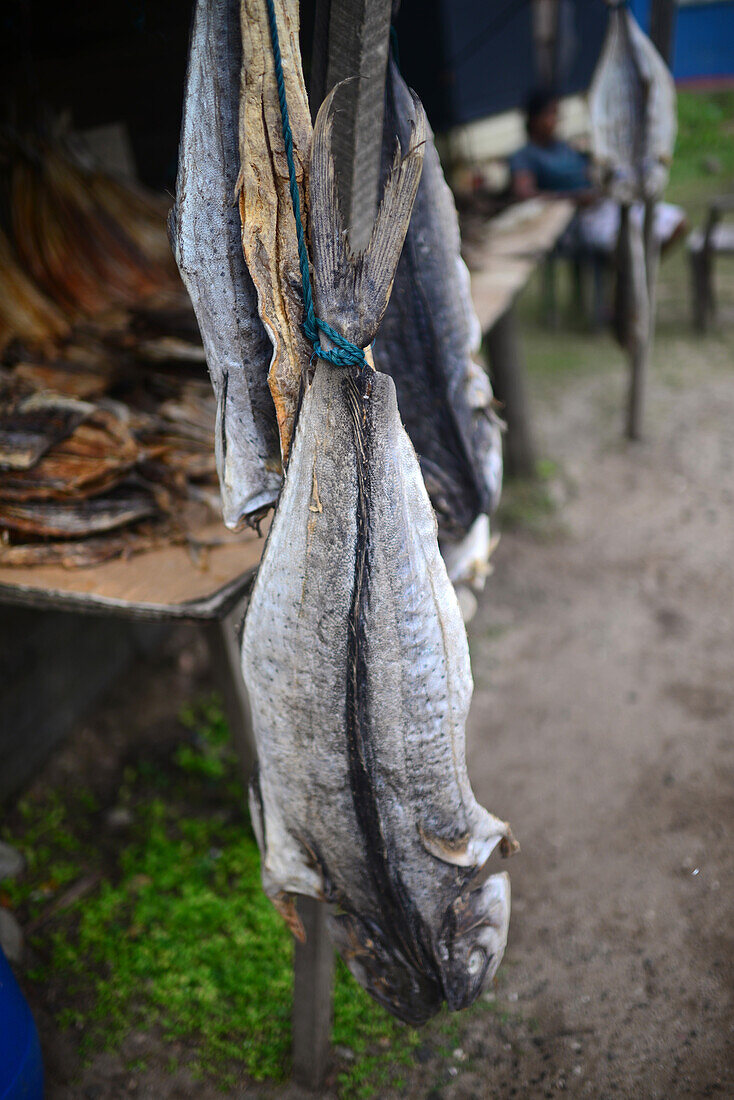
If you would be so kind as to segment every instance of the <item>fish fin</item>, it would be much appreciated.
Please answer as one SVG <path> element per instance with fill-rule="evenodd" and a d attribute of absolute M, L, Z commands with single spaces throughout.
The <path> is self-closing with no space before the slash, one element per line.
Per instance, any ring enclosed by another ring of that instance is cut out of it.
<path fill-rule="evenodd" d="M 423 845 L 428 852 L 436 858 L 446 863 L 461 867 L 469 867 L 475 865 L 470 850 L 471 834 L 467 832 L 457 837 L 445 837 L 429 831 L 419 824 L 418 831 Z"/>
<path fill-rule="evenodd" d="M 254 770 L 248 786 L 248 803 L 252 827 L 260 851 L 263 857 L 265 856 L 265 828 L 264 807 L 259 777 L 259 766 L 256 761 Z"/>
<path fill-rule="evenodd" d="M 283 918 L 290 931 L 300 943 L 305 944 L 306 940 L 306 933 L 302 922 L 297 910 L 295 896 L 282 891 L 271 897 L 272 903 Z"/>
<path fill-rule="evenodd" d="M 336 85 L 319 110 L 313 135 L 309 181 L 309 202 L 317 307 L 320 317 L 347 339 L 361 347 L 366 347 L 374 338 L 387 305 L 420 180 L 427 129 L 425 113 L 417 97 L 413 96 L 416 118 L 411 127 L 410 147 L 404 157 L 397 141 L 395 159 L 387 179 L 367 249 L 355 254 L 350 248 L 339 199 L 336 172 L 331 149 L 336 98 L 346 81 Z"/>
<path fill-rule="evenodd" d="M 499 844 L 500 854 L 507 858 L 520 848 L 508 825 L 482 809 L 478 826 L 471 831 L 456 837 L 442 836 L 418 824 L 418 831 L 424 846 L 429 853 L 446 863 L 459 867 L 472 868 L 483 868 L 495 847 Z"/>

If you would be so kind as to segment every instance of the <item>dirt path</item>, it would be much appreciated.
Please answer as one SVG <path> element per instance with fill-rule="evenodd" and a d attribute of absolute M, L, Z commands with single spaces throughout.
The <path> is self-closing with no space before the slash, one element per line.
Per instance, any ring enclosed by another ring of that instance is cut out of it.
<path fill-rule="evenodd" d="M 503 536 L 487 598 L 471 629 L 476 686 L 470 733 L 470 769 L 477 793 L 493 811 L 509 817 L 524 849 L 512 865 L 513 905 L 510 942 L 498 998 L 515 1017 L 504 1044 L 491 1043 L 485 1059 L 476 1049 L 477 1071 L 441 1089 L 440 1096 L 544 1096 L 563 1088 L 573 1095 L 647 1097 L 733 1095 L 732 930 L 734 759 L 734 378 L 726 347 L 711 341 L 705 360 L 693 365 L 682 346 L 670 344 L 651 391 L 648 443 L 628 448 L 619 442 L 622 374 L 585 377 L 543 396 L 537 413 L 545 452 L 559 461 L 568 498 L 559 515 L 564 530 L 551 540 L 534 541 L 518 533 Z"/>

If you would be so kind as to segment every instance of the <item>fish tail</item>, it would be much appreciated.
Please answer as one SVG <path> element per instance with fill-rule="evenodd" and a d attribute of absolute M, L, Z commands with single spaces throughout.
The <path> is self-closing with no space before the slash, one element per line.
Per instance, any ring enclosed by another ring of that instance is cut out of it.
<path fill-rule="evenodd" d="M 314 275 L 319 316 L 348 340 L 363 348 L 372 342 L 388 303 L 397 265 L 406 235 L 421 174 L 427 129 L 425 112 L 414 95 L 415 114 L 408 151 L 404 156 L 397 141 L 394 161 L 387 179 L 368 245 L 363 251 L 355 253 L 351 250 L 340 204 L 332 148 L 333 123 L 339 92 L 346 81 L 335 87 L 320 108 L 314 129 L 309 184 Z"/>

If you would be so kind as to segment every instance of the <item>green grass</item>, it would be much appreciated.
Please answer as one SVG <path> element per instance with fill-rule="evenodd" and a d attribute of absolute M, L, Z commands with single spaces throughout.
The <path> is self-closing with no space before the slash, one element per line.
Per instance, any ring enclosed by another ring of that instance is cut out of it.
<path fill-rule="evenodd" d="M 0 901 L 16 909 L 24 925 L 58 908 L 30 937 L 34 960 L 25 977 L 44 999 L 52 989 L 61 1008 L 57 1023 L 78 1036 L 82 1059 L 115 1047 L 134 1029 L 160 1034 L 163 1042 L 181 1041 L 187 1053 L 183 1060 L 192 1073 L 228 1089 L 244 1075 L 255 1080 L 282 1081 L 290 1071 L 292 940 L 282 921 L 261 891 L 258 850 L 250 829 L 227 728 L 216 700 L 187 709 L 180 717 L 189 734 L 164 761 L 142 758 L 126 767 L 115 804 L 128 807 L 134 821 L 125 839 L 106 833 L 103 811 L 89 793 L 49 793 L 18 806 L 14 826 L 3 829 L 3 836 L 25 853 L 29 869 L 19 881 L 8 884 Z M 353 1053 L 339 1064 L 338 1085 L 341 1096 L 366 1098 L 397 1084 L 413 1061 L 414 1048 L 427 1037 L 399 1024 L 365 994 L 340 962 L 335 983 L 333 1043 Z M 457 1044 L 461 1020 L 445 1014 L 428 1027 L 433 1043 L 448 1050 Z M 58 900 L 71 885 L 87 880 L 94 884 L 82 897 L 59 909 Z M 145 1062 L 135 1059 L 135 1069 L 143 1071 Z"/>
<path fill-rule="evenodd" d="M 720 166 L 719 179 L 734 176 L 734 90 L 724 90 L 715 92 L 680 91 L 678 95 L 678 133 L 671 172 L 671 185 L 674 189 L 691 182 L 697 183 L 702 179 L 713 178 L 706 165 L 710 158 L 716 158 Z"/>

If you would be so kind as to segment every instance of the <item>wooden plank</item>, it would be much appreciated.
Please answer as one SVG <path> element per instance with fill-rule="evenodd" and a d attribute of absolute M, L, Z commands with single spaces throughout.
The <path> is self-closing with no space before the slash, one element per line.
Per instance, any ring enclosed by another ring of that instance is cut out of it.
<path fill-rule="evenodd" d="M 473 304 L 483 333 L 487 333 L 511 306 L 515 298 L 527 283 L 536 265 L 534 261 L 497 256 L 486 254 L 480 267 L 471 271 L 471 292 Z"/>
<path fill-rule="evenodd" d="M 295 943 L 294 972 L 293 1044 L 293 1074 L 296 1081 L 309 1090 L 318 1091 L 322 1085 L 328 1060 L 332 1013 L 332 990 L 334 966 L 334 951 L 326 932 L 324 904 L 311 898 L 299 897 L 298 910 L 306 935 L 305 943 Z"/>
<path fill-rule="evenodd" d="M 488 222 L 485 248 L 494 256 L 521 257 L 539 259 L 551 250 L 572 219 L 575 209 L 573 203 L 564 199 L 550 199 L 539 197 L 512 205 Z"/>
<path fill-rule="evenodd" d="M 254 531 L 231 535 L 221 524 L 213 523 L 197 533 L 198 549 L 195 555 L 185 546 L 164 546 L 125 559 L 120 558 L 88 568 L 70 569 L 49 566 L 21 568 L 0 567 L 0 602 L 124 614 L 141 618 L 160 619 L 166 618 L 205 619 L 221 617 L 248 590 L 258 566 L 264 542 Z M 208 541 L 222 544 L 207 547 Z M 263 523 L 263 537 L 268 527 Z"/>

